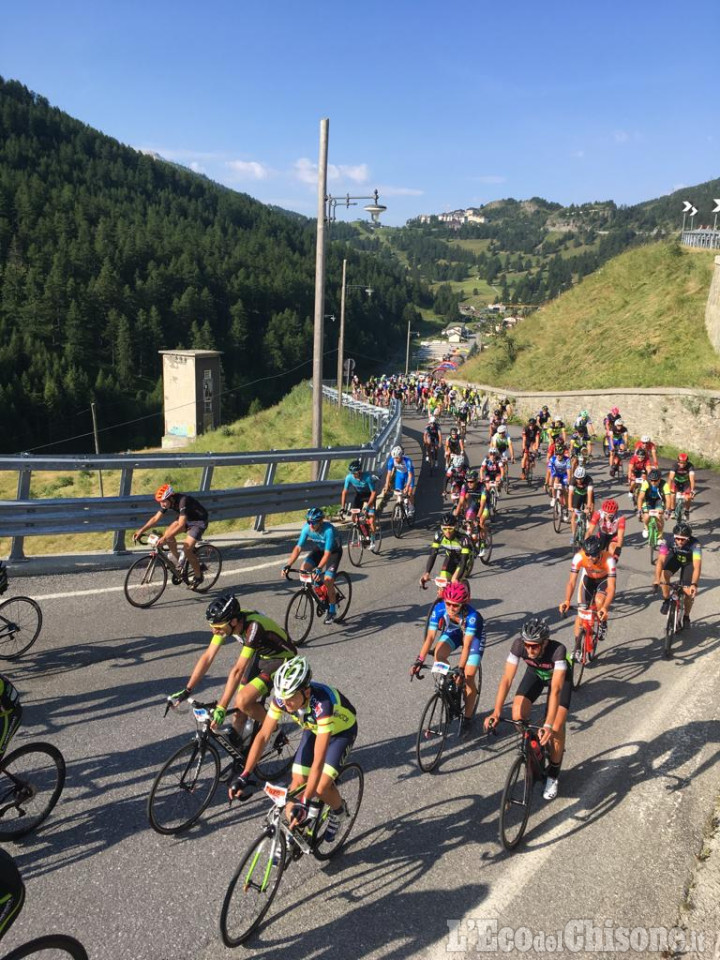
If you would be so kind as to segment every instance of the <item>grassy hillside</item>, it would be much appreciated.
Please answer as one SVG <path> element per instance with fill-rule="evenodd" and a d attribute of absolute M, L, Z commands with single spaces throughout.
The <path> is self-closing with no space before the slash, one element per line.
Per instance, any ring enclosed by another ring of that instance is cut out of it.
<path fill-rule="evenodd" d="M 306 384 L 300 384 L 276 406 L 207 434 L 185 448 L 183 452 L 201 452 L 226 453 L 271 449 L 295 449 L 311 446 L 311 393 Z M 32 498 L 65 498 L 99 496 L 97 472 L 33 473 L 31 492 Z M 113 533 L 26 538 L 25 551 L 28 556 L 55 553 L 111 550 Z M 323 412 L 323 445 L 365 444 L 369 439 L 361 420 L 325 401 Z M 132 493 L 151 493 L 162 483 L 169 482 L 179 490 L 195 490 L 199 486 L 201 470 L 138 470 L 134 472 Z M 213 477 L 213 489 L 240 487 L 264 481 L 265 464 L 244 468 L 227 467 L 215 469 Z M 277 467 L 276 482 L 301 482 L 310 479 L 310 464 L 289 464 Z M 17 474 L 4 472 L 0 476 L 0 499 L 15 499 L 17 485 Z M 252 520 L 211 522 L 210 534 L 245 529 L 251 526 Z M 118 496 L 120 471 L 103 472 L 104 496 Z M 331 464 L 329 478 L 339 478 L 345 475 L 347 465 L 344 461 Z M 10 538 L 0 538 L 0 557 L 8 556 L 10 549 Z M 281 522 L 292 517 L 288 514 L 273 517 L 269 522 Z"/>
<path fill-rule="evenodd" d="M 635 248 L 618 256 L 574 288 L 521 322 L 512 334 L 494 339 L 488 349 L 462 369 L 464 378 L 519 390 L 667 386 L 720 388 L 720 358 L 711 347 L 704 325 L 705 308 L 713 270 L 714 252 L 686 249 L 668 241 Z"/>

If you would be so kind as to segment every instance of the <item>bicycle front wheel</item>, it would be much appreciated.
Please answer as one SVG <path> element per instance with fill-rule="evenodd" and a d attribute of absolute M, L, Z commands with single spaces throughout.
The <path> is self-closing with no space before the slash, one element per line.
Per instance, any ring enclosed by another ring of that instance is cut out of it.
<path fill-rule="evenodd" d="M 657 524 L 652 517 L 648 523 L 648 542 L 650 553 L 650 561 L 652 566 L 654 566 L 657 558 L 657 549 L 659 537 Z"/>
<path fill-rule="evenodd" d="M 351 529 L 347 549 L 348 556 L 353 566 L 359 567 L 361 566 L 364 549 L 363 537 L 358 526 L 354 525 Z"/>
<path fill-rule="evenodd" d="M 23 960 L 33 957 L 37 960 L 60 960 L 64 957 L 69 957 L 73 960 L 88 960 L 88 955 L 82 944 L 72 937 L 60 934 L 54 934 L 37 938 L 22 945 L 4 956 L 2 960 Z"/>
<path fill-rule="evenodd" d="M 231 880 L 223 902 L 220 918 L 220 932 L 224 944 L 229 947 L 235 947 L 245 942 L 258 927 L 272 903 L 284 871 L 287 843 L 284 833 L 278 832 L 271 836 L 263 833 L 248 850 Z"/>
<path fill-rule="evenodd" d="M 439 764 L 447 736 L 450 719 L 450 715 L 448 705 L 445 699 L 440 693 L 436 693 L 429 700 L 423 712 L 416 740 L 416 754 L 418 765 L 423 772 L 432 772 Z"/>
<path fill-rule="evenodd" d="M 133 563 L 127 573 L 124 585 L 124 591 L 126 598 L 130 604 L 137 608 L 148 608 L 158 600 L 164 591 L 167 584 L 168 574 L 165 565 L 155 556 L 148 555 L 140 558 Z"/>
<path fill-rule="evenodd" d="M 500 839 L 503 847 L 509 851 L 515 849 L 522 839 L 528 822 L 533 782 L 525 756 L 521 754 L 515 759 L 508 775 L 502 796 L 500 809 L 499 830 Z"/>
<path fill-rule="evenodd" d="M 345 619 L 350 607 L 352 596 L 352 583 L 349 576 L 346 572 L 342 571 L 337 573 L 334 581 L 336 592 L 336 611 L 335 622 L 342 623 Z"/>
<path fill-rule="evenodd" d="M 149 797 L 147 811 L 150 824 L 159 833 L 165 835 L 177 834 L 190 828 L 200 817 L 211 801 L 220 779 L 220 760 L 217 748 L 211 742 L 201 745 L 193 740 L 176 751 L 164 764 L 153 783 Z"/>
<path fill-rule="evenodd" d="M 402 506 L 400 504 L 396 504 L 393 509 L 391 517 L 391 525 L 393 534 L 398 539 L 402 537 L 403 529 L 403 523 L 404 519 Z"/>
<path fill-rule="evenodd" d="M 203 594 L 208 592 L 212 588 L 219 578 L 222 568 L 222 556 L 218 548 L 212 544 L 207 542 L 202 542 L 197 546 L 196 551 L 197 558 L 203 575 L 203 581 L 201 585 L 195 588 L 195 592 Z"/>
<path fill-rule="evenodd" d="M 37 829 L 49 815 L 55 806 L 63 789 L 66 772 L 65 761 L 60 751 L 53 745 L 39 742 L 25 745 L 12 752 L 4 758 L 0 767 L 0 840 L 14 841 Z"/>
<path fill-rule="evenodd" d="M 19 657 L 29 649 L 35 642 L 42 627 L 42 612 L 37 602 L 27 597 L 20 596 L 7 599 L 0 606 L 0 659 L 13 660 Z"/>
<path fill-rule="evenodd" d="M 285 616 L 285 629 L 292 642 L 297 646 L 302 645 L 306 640 L 311 630 L 314 617 L 314 600 L 304 588 L 297 591 L 291 598 Z"/>
<path fill-rule="evenodd" d="M 554 501 L 553 512 L 553 525 L 556 533 L 561 533 L 563 520 L 562 519 L 562 506 L 560 500 L 558 499 Z"/>
<path fill-rule="evenodd" d="M 493 545 L 492 530 L 486 526 L 484 535 L 480 543 L 480 548 L 478 554 L 480 560 L 484 565 L 488 565 L 491 560 Z"/>
<path fill-rule="evenodd" d="M 277 728 L 256 766 L 257 776 L 271 782 L 287 773 L 290 769 L 303 732 L 302 728 L 294 720 L 288 719 L 279 721 Z"/>
<path fill-rule="evenodd" d="M 343 803 L 343 810 L 345 815 L 337 832 L 332 841 L 325 841 L 324 837 L 327 827 L 327 818 L 330 811 L 326 804 L 321 811 L 314 850 L 315 857 L 322 861 L 327 861 L 336 855 L 345 844 L 355 823 L 363 797 L 364 787 L 364 776 L 362 768 L 356 763 L 350 763 L 343 767 L 335 782 L 340 792 Z"/>

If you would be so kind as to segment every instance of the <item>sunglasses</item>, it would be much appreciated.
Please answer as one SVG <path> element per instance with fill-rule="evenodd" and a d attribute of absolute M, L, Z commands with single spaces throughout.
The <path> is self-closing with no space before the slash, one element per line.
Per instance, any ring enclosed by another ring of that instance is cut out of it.
<path fill-rule="evenodd" d="M 538 642 L 529 642 L 524 640 L 523 642 L 526 647 L 528 648 L 535 649 L 539 649 L 542 645 L 542 643 Z"/>
<path fill-rule="evenodd" d="M 229 625 L 230 621 L 226 621 L 221 623 L 213 623 L 209 624 L 209 628 L 214 631 L 218 629 L 221 629 Z"/>
<path fill-rule="evenodd" d="M 686 542 L 690 539 L 689 538 L 684 536 L 674 536 L 674 541 L 680 543 L 680 542 L 684 543 Z"/>
<path fill-rule="evenodd" d="M 457 603 L 446 601 L 445 600 L 445 605 L 447 608 L 451 608 L 456 609 L 460 608 L 462 605 L 461 603 Z"/>

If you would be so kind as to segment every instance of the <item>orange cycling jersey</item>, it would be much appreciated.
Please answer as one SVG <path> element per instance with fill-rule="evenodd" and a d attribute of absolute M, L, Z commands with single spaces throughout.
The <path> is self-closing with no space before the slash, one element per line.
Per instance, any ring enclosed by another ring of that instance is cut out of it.
<path fill-rule="evenodd" d="M 574 555 L 571 568 L 571 573 L 577 573 L 582 569 L 587 577 L 591 579 L 597 580 L 616 577 L 616 563 L 615 559 L 604 552 L 596 559 L 590 558 L 582 551 Z"/>

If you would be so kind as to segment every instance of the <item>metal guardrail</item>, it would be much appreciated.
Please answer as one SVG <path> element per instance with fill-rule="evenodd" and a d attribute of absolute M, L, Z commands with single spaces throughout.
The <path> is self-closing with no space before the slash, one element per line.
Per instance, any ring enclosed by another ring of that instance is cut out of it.
<path fill-rule="evenodd" d="M 151 495 L 131 495 L 133 475 L 136 469 L 203 469 L 198 490 L 188 491 L 201 497 L 214 521 L 255 516 L 254 530 L 262 532 L 267 515 L 306 509 L 313 504 L 326 504 L 339 499 L 343 481 L 327 480 L 331 461 L 361 458 L 367 469 L 380 469 L 401 432 L 401 407 L 396 401 L 387 410 L 358 401 L 344 394 L 343 405 L 365 419 L 374 432 L 371 442 L 362 446 L 299 449 L 226 454 L 168 453 L 71 456 L 0 456 L 0 470 L 18 472 L 17 499 L 0 501 L 0 537 L 12 537 L 10 561 L 24 561 L 24 537 L 36 535 L 114 531 L 113 553 L 125 553 L 125 531 L 142 525 L 158 507 Z M 33 471 L 120 470 L 120 494 L 116 497 L 31 499 L 30 492 Z M 211 490 L 214 468 L 226 466 L 247 466 L 267 464 L 263 484 L 250 487 Z M 278 463 L 320 463 L 317 480 L 305 483 L 274 483 Z M 337 402 L 337 391 L 323 386 L 324 395 Z"/>

